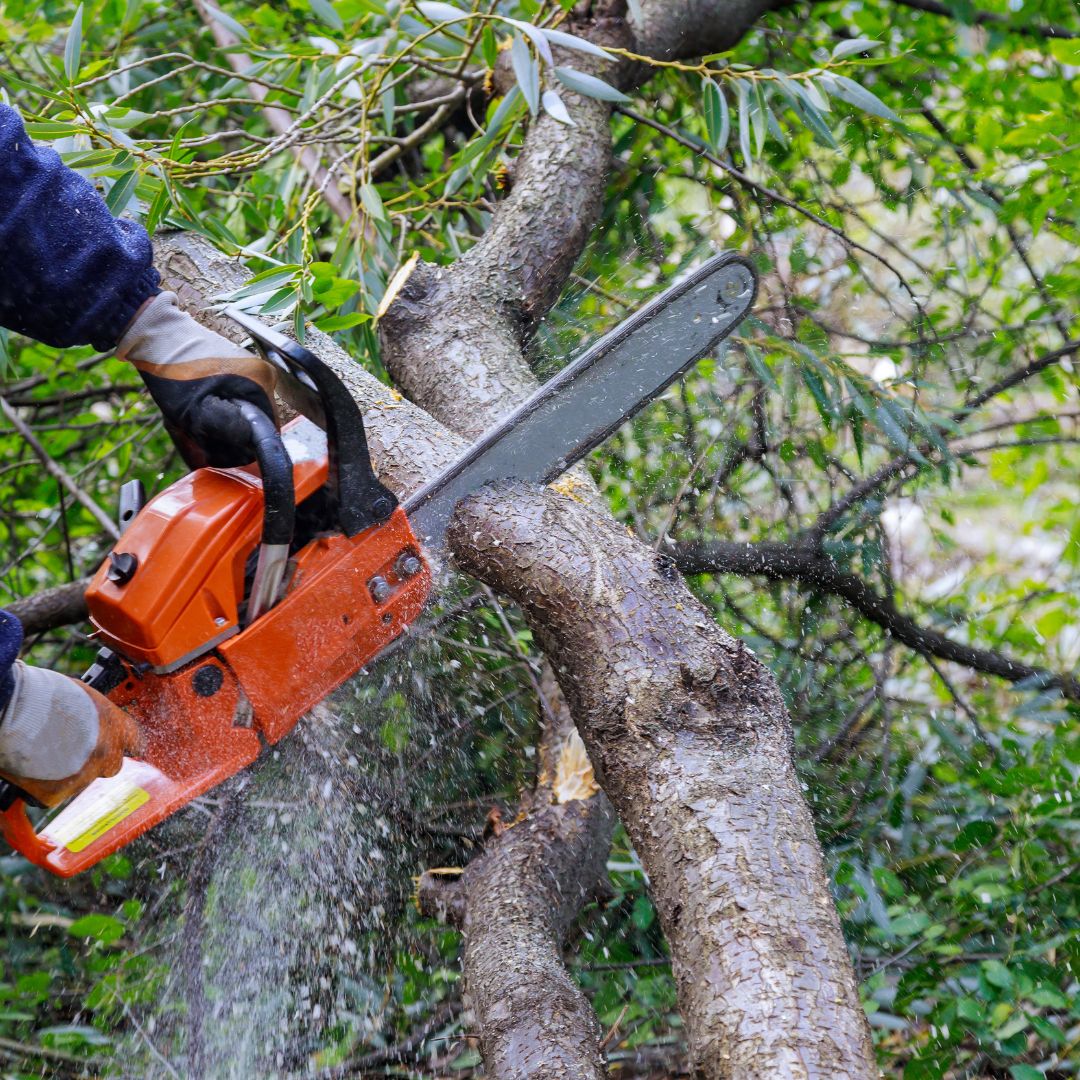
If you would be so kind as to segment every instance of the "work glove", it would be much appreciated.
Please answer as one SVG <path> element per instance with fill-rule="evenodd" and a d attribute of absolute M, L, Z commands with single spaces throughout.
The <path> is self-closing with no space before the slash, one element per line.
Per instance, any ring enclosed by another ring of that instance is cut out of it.
<path fill-rule="evenodd" d="M 140 748 L 139 731 L 133 719 L 98 692 L 74 679 L 48 669 L 32 667 L 18 660 L 13 670 L 14 691 L 0 722 L 0 777 L 12 783 L 44 806 L 54 806 L 82 790 L 95 778 L 116 774 L 126 753 L 137 754 Z"/>
<path fill-rule="evenodd" d="M 274 403 L 277 370 L 269 362 L 238 347 L 203 326 L 178 307 L 175 294 L 163 291 L 150 300 L 135 318 L 118 344 L 117 355 L 134 363 L 164 417 L 166 427 L 190 468 L 206 466 L 230 467 L 250 464 L 255 458 L 251 427 L 241 414 L 241 404 L 252 403 L 278 424 Z"/>

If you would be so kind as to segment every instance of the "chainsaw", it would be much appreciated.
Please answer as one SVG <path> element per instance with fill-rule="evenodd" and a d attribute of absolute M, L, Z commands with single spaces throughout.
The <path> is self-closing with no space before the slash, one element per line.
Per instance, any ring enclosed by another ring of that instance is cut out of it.
<path fill-rule="evenodd" d="M 456 503 L 485 483 L 511 479 L 549 483 L 595 448 L 736 328 L 753 304 L 757 281 L 750 262 L 730 253 L 718 255 L 644 306 L 560 371 L 403 504 L 380 481 L 372 468 L 360 408 L 333 371 L 309 350 L 237 309 L 227 311 L 276 368 L 299 415 L 279 431 L 260 409 L 248 406 L 256 462 L 244 468 L 198 468 L 146 502 L 136 481 L 124 486 L 120 504 L 120 539 L 86 589 L 89 616 L 102 647 L 83 680 L 135 717 L 144 739 L 141 758 L 126 757 L 117 775 L 95 780 L 51 816 L 32 823 L 26 794 L 9 784 L 0 794 L 0 829 L 8 843 L 31 862 L 61 877 L 79 874 L 254 762 L 265 748 L 280 741 L 313 706 L 370 663 L 418 618 L 432 593 L 433 567 Z"/>

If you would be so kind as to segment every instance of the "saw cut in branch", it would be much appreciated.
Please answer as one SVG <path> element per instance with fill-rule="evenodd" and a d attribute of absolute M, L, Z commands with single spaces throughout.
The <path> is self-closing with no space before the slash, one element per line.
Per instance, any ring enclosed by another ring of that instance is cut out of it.
<path fill-rule="evenodd" d="M 790 724 L 775 681 L 745 647 L 722 631 L 680 580 L 665 575 L 653 553 L 606 515 L 547 489 L 517 484 L 484 489 L 458 507 L 448 538 L 459 564 L 517 601 L 556 672 L 595 768 L 649 876 L 650 891 L 669 944 L 694 1067 L 701 1076 L 777 1076 L 797 1057 L 806 1076 L 866 1080 L 877 1075 L 872 1046 L 810 818 L 792 762 Z"/>

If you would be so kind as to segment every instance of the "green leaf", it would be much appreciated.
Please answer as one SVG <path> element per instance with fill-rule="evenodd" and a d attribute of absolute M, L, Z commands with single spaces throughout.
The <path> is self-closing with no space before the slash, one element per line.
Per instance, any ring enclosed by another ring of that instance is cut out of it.
<path fill-rule="evenodd" d="M 833 73 L 825 73 L 817 80 L 832 95 L 872 115 L 898 123 L 903 123 L 898 115 L 871 92 L 849 78 Z"/>
<path fill-rule="evenodd" d="M 545 111 L 560 123 L 570 126 L 576 126 L 575 122 L 570 116 L 565 104 L 556 91 L 547 89 L 542 96 L 542 105 Z"/>
<path fill-rule="evenodd" d="M 526 22 L 511 18 L 505 18 L 506 22 L 516 28 L 531 41 L 539 57 L 549 66 L 554 66 L 554 60 L 548 40 L 539 29 Z"/>
<path fill-rule="evenodd" d="M 291 282 L 293 278 L 301 268 L 298 264 L 291 264 L 281 267 L 274 267 L 253 276 L 243 287 L 228 295 L 227 300 L 235 301 L 274 290 L 286 282 Z"/>
<path fill-rule="evenodd" d="M 498 57 L 498 44 L 493 30 L 490 24 L 484 26 L 481 38 L 481 50 L 486 66 L 490 69 L 494 69 L 496 65 Z"/>
<path fill-rule="evenodd" d="M 370 217 L 377 221 L 387 221 L 387 215 L 380 196 L 376 188 L 370 182 L 360 185 L 360 196 L 362 205 Z"/>
<path fill-rule="evenodd" d="M 984 846 L 996 837 L 997 829 L 993 822 L 981 820 L 970 822 L 962 828 L 951 846 L 954 851 L 960 852 Z"/>
<path fill-rule="evenodd" d="M 1009 1067 L 1010 1074 L 1013 1080 L 1045 1080 L 1045 1073 L 1041 1070 L 1035 1067 L 1024 1064 L 1017 1064 Z"/>
<path fill-rule="evenodd" d="M 738 100 L 739 144 L 744 164 L 748 167 L 753 161 L 751 138 L 751 126 L 749 116 L 750 89 L 746 83 L 740 80 L 736 84 L 736 91 Z"/>
<path fill-rule="evenodd" d="M 111 916 L 99 913 L 93 913 L 84 916 L 72 923 L 68 930 L 70 935 L 77 938 L 93 938 L 106 944 L 119 940 L 125 932 L 125 926 L 121 921 Z"/>
<path fill-rule="evenodd" d="M 117 179 L 113 184 L 105 198 L 106 205 L 114 216 L 120 216 L 133 195 L 139 181 L 139 173 L 135 170 L 130 170 Z"/>
<path fill-rule="evenodd" d="M 522 35 L 515 35 L 511 47 L 511 61 L 517 83 L 533 116 L 538 114 L 540 103 L 540 86 L 539 67 Z"/>
<path fill-rule="evenodd" d="M 69 82 L 74 82 L 79 70 L 81 57 L 82 41 L 83 5 L 80 3 L 76 11 L 66 39 L 64 51 L 64 70 Z"/>
<path fill-rule="evenodd" d="M 309 0 L 310 7 L 315 15 L 325 24 L 336 30 L 343 30 L 344 22 L 329 0 Z"/>
<path fill-rule="evenodd" d="M 1001 962 L 997 960 L 987 960 L 982 962 L 981 967 L 983 975 L 987 982 L 1000 989 L 1010 989 L 1013 984 L 1013 978 L 1008 968 Z"/>
<path fill-rule="evenodd" d="M 767 131 L 767 116 L 766 107 L 760 83 L 754 82 L 753 87 L 753 92 L 750 104 L 750 113 L 754 139 L 756 155 L 760 156 L 764 148 Z"/>
<path fill-rule="evenodd" d="M 703 84 L 703 103 L 704 115 L 709 141 L 713 148 L 722 153 L 726 147 L 730 131 L 730 110 L 723 92 L 713 79 L 704 79 Z"/>
<path fill-rule="evenodd" d="M 349 314 L 329 316 L 315 321 L 315 326 L 320 330 L 327 333 L 349 329 L 372 320 L 372 315 L 362 312 L 354 312 Z"/>
<path fill-rule="evenodd" d="M 831 56 L 832 60 L 837 61 L 856 54 L 869 51 L 881 45 L 882 41 L 860 37 L 840 42 L 833 50 Z"/>
<path fill-rule="evenodd" d="M 643 931 L 648 929 L 655 920 L 655 911 L 651 902 L 647 896 L 639 896 L 634 903 L 631 916 L 634 926 Z"/>
<path fill-rule="evenodd" d="M 436 2 L 429 2 L 429 0 L 421 0 L 414 5 L 429 22 L 438 24 L 463 20 L 471 17 L 470 13 L 464 11 L 448 3 Z"/>
<path fill-rule="evenodd" d="M 598 57 L 602 59 L 611 59 L 611 54 L 599 46 L 580 37 L 557 30 L 543 29 L 542 32 L 550 44 L 559 46 Z"/>
<path fill-rule="evenodd" d="M 585 96 L 599 100 L 624 103 L 631 101 L 628 97 L 601 79 L 568 67 L 556 67 L 555 72 L 560 81 L 570 89 Z"/>
<path fill-rule="evenodd" d="M 240 39 L 246 41 L 250 39 L 250 35 L 246 28 L 233 17 L 218 8 L 206 3 L 204 8 L 213 19 L 230 30 Z"/>

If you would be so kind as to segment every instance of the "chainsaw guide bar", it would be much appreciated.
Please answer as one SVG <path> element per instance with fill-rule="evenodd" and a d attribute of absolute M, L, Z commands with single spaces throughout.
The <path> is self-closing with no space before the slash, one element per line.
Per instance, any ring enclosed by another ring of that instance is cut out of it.
<path fill-rule="evenodd" d="M 379 656 L 424 611 L 433 585 L 428 556 L 440 553 L 455 505 L 484 484 L 507 479 L 549 483 L 599 445 L 737 327 L 753 305 L 757 278 L 748 260 L 721 253 L 650 302 L 565 367 L 400 507 L 372 470 L 360 409 L 333 371 L 301 345 L 242 312 L 228 311 L 282 375 L 290 401 L 304 413 L 280 432 L 268 431 L 265 413 L 250 417 L 255 465 L 229 469 L 206 468 L 190 473 L 145 504 L 124 485 L 121 538 L 86 590 L 90 618 L 103 649 L 84 680 L 134 716 L 144 740 L 141 759 L 126 758 L 116 776 L 96 780 L 35 829 L 23 793 L 9 785 L 0 795 L 0 829 L 10 844 L 30 861 L 64 878 L 87 869 L 254 761 L 265 747 L 282 739 L 313 706 Z"/>

